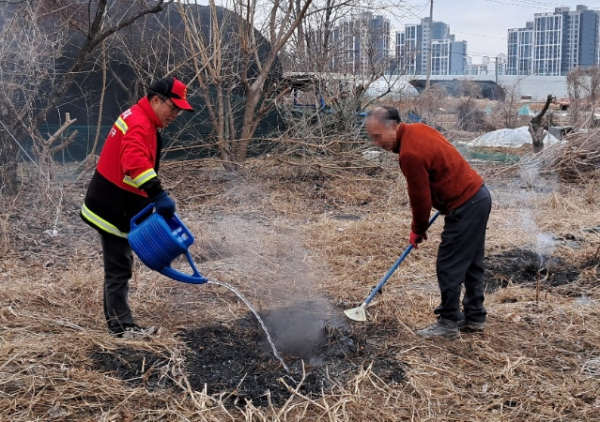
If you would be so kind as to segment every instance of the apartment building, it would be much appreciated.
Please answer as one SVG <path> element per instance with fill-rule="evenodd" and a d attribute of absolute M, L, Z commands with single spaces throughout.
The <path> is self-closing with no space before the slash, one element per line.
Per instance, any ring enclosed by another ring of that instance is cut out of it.
<path fill-rule="evenodd" d="M 355 75 L 364 75 L 377 73 L 389 67 L 390 53 L 390 20 L 382 15 L 375 15 L 369 11 L 355 16 L 340 23 L 333 31 L 333 40 L 336 50 L 333 60 L 333 69 L 340 73 L 351 73 Z"/>
<path fill-rule="evenodd" d="M 426 74 L 428 63 L 431 56 L 431 75 L 464 75 L 467 67 L 467 41 L 456 41 L 455 36 L 451 34 L 449 25 L 443 22 L 433 22 L 430 29 L 430 17 L 421 20 L 421 24 L 406 24 L 403 32 L 396 32 L 396 65 L 397 71 L 406 74 Z"/>
<path fill-rule="evenodd" d="M 525 28 L 508 29 L 508 55 L 507 74 L 516 75 L 564 76 L 577 67 L 600 66 L 600 11 L 592 10 L 583 5 L 578 5 L 574 11 L 567 7 L 557 7 L 554 12 L 546 13 L 535 13 L 533 22 L 527 22 Z"/>
<path fill-rule="evenodd" d="M 534 22 L 532 21 L 526 23 L 526 28 L 508 29 L 508 52 L 507 75 L 531 75 L 533 67 L 533 50 L 534 28 Z"/>

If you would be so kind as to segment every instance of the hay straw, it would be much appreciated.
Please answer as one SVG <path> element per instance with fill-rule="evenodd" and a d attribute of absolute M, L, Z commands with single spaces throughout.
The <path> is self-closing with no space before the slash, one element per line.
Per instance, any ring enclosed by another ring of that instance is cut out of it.
<path fill-rule="evenodd" d="M 597 265 L 586 266 L 573 284 L 554 287 L 543 286 L 536 300 L 535 285 L 511 285 L 487 295 L 488 325 L 484 334 L 463 334 L 455 341 L 420 339 L 413 330 L 431 323 L 439 299 L 435 276 L 435 258 L 443 220 L 431 228 L 429 240 L 407 258 L 368 309 L 368 322 L 354 326 L 357 335 L 367 341 L 370 352 L 359 367 L 342 374 L 329 372 L 332 388 L 315 397 L 304 394 L 284 378 L 290 396 L 281 407 L 239 403 L 235 409 L 225 403 L 230 392 L 211 395 L 193 390 L 185 372 L 183 343 L 174 334 L 181 328 L 201 327 L 218 321 L 229 325 L 248 312 L 237 296 L 222 288 L 178 284 L 136 264 L 130 302 L 140 323 L 161 325 L 160 333 L 149 341 L 125 341 L 108 336 L 104 328 L 101 291 L 101 258 L 98 241 L 91 230 L 81 224 L 77 215 L 83 186 L 63 184 L 61 219 L 56 219 L 56 206 L 49 202 L 47 216 L 34 189 L 24 189 L 8 214 L 0 216 L 3 226 L 10 222 L 9 250 L 0 261 L 0 420 L 191 421 L 255 420 L 260 421 L 320 420 L 337 421 L 435 420 L 440 421 L 547 421 L 600 419 L 600 407 L 597 399 L 600 340 L 600 294 Z M 212 167 L 191 166 L 182 182 L 178 166 L 164 168 L 182 217 L 198 238 L 192 249 L 201 272 L 239 288 L 260 310 L 287 305 L 297 296 L 326 298 L 330 303 L 350 308 L 362 301 L 406 247 L 410 221 L 405 185 L 396 165 L 380 165 L 372 176 L 359 169 L 344 171 L 334 162 L 326 172 L 322 157 L 317 165 L 287 166 L 273 159 L 249 160 L 246 172 L 233 179 L 215 179 Z M 571 233 L 578 239 L 578 246 L 558 240 L 552 254 L 577 267 L 598 255 L 600 234 L 593 230 L 600 220 L 592 184 L 556 184 L 555 188 L 541 189 L 525 185 L 517 167 L 495 168 L 484 172 L 494 200 L 487 241 L 487 255 L 534 247 L 537 234 L 547 232 L 560 239 Z M 178 386 L 178 391 L 135 386 L 94 368 L 90 355 L 95 351 L 113 351 L 125 347 L 162 356 L 164 364 L 146 370 Z M 375 356 L 384 356 L 405 370 L 405 381 L 395 383 L 382 376 Z M 586 176 L 582 170 L 570 174 L 566 167 L 579 162 L 571 155 L 555 162 L 564 175 Z M 44 233 L 57 221 L 59 233 L 55 238 Z M 359 216 L 358 221 L 338 217 L 350 215 Z"/>
<path fill-rule="evenodd" d="M 541 169 L 545 175 L 555 175 L 562 181 L 568 183 L 586 183 L 593 179 L 597 179 L 598 175 L 598 168 L 600 165 L 600 129 L 593 129 L 583 133 L 573 133 L 568 135 L 563 143 L 557 145 L 551 148 L 547 148 L 537 157 L 530 158 L 541 163 Z"/>

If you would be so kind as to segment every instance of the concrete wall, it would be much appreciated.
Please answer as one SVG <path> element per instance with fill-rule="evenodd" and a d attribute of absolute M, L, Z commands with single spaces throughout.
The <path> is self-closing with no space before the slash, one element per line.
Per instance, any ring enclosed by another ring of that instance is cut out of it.
<path fill-rule="evenodd" d="M 454 75 L 444 76 L 434 75 L 430 79 L 443 80 L 459 80 L 464 79 L 476 81 L 488 81 L 497 82 L 508 94 L 514 90 L 515 94 L 519 97 L 522 95 L 531 95 L 533 101 L 545 101 L 547 95 L 551 94 L 557 98 L 568 97 L 566 80 L 566 76 L 530 76 L 494 75 L 476 75 L 458 76 Z M 402 77 L 411 80 L 416 79 L 425 81 L 427 76 L 413 76 L 407 75 Z"/>

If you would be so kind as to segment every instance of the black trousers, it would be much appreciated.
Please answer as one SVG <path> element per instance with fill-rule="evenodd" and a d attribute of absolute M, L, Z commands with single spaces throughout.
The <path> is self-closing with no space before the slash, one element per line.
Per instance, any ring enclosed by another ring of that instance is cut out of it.
<path fill-rule="evenodd" d="M 490 193 L 486 187 L 482 186 L 478 192 L 465 204 L 446 215 L 444 227 L 441 237 L 436 266 L 439 287 L 441 294 L 441 304 L 434 310 L 435 314 L 452 321 L 459 321 L 465 319 L 475 322 L 485 322 L 487 313 L 484 307 L 484 260 L 486 228 L 492 204 Z M 462 301 L 463 309 L 460 309 L 460 299 L 463 284 L 466 290 Z"/>
<path fill-rule="evenodd" d="M 127 239 L 102 232 L 100 232 L 103 252 L 104 268 L 105 275 L 104 280 L 104 312 L 109 330 L 116 330 L 120 327 L 128 326 L 134 323 L 128 303 L 129 280 L 132 276 L 133 262 L 133 257 L 132 250 Z"/>

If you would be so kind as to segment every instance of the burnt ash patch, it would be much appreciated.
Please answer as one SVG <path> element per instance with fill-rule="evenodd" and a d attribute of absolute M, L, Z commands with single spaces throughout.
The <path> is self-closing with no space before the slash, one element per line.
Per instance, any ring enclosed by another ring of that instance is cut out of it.
<path fill-rule="evenodd" d="M 255 405 L 267 405 L 269 399 L 274 403 L 282 403 L 285 399 L 287 389 L 278 379 L 286 376 L 287 372 L 281 366 L 279 361 L 260 346 L 255 332 L 246 332 L 250 336 L 245 336 L 238 331 L 222 326 L 207 326 L 182 332 L 181 337 L 190 350 L 186 354 L 186 370 L 191 387 L 195 390 L 202 390 L 206 387 L 209 395 L 227 393 L 227 399 L 236 404 L 242 399 L 252 400 Z M 304 387 L 304 393 L 310 392 L 310 384 Z M 245 321 L 240 325 L 247 326 Z"/>
<path fill-rule="evenodd" d="M 286 309 L 271 311 L 260 317 L 265 321 L 280 320 L 285 327 L 286 317 L 291 326 L 287 334 L 276 326 L 270 331 L 279 352 L 292 372 L 288 373 L 274 355 L 263 331 L 253 314 L 227 324 L 217 324 L 188 329 L 177 334 L 185 346 L 183 368 L 190 386 L 197 391 L 206 391 L 210 395 L 219 396 L 227 406 L 242 406 L 251 401 L 254 406 L 266 407 L 270 403 L 278 408 L 292 395 L 288 386 L 308 397 L 316 397 L 351 378 L 362 368 L 372 365 L 372 372 L 386 382 L 401 382 L 404 378 L 404 364 L 394 357 L 395 351 L 366 343 L 367 334 L 381 336 L 398 335 L 398 327 L 376 327 L 362 328 L 360 333 L 351 330 L 343 315 L 326 321 L 318 335 L 307 333 L 299 322 L 314 314 L 314 308 L 310 302 Z M 113 351 L 99 351 L 92 354 L 95 370 L 107 371 L 132 386 L 145 386 L 150 389 L 163 388 L 181 389 L 172 379 L 176 376 L 168 367 L 168 359 L 157 354 L 123 347 Z M 298 337 L 293 344 L 287 343 L 291 332 L 296 332 Z M 317 327 L 316 322 L 310 320 L 307 327 Z M 317 313 L 317 320 L 321 321 L 322 313 Z"/>
<path fill-rule="evenodd" d="M 92 369 L 100 371 L 108 371 L 114 374 L 118 378 L 133 387 L 144 386 L 149 390 L 172 388 L 176 385 L 168 375 L 169 369 L 169 359 L 158 354 L 147 351 L 137 350 L 125 347 L 121 347 L 113 351 L 97 351 L 91 354 L 91 358 L 93 362 Z"/>
<path fill-rule="evenodd" d="M 589 262 L 583 263 L 580 268 L 567 263 L 561 258 L 537 253 L 529 250 L 517 248 L 486 257 L 484 262 L 485 270 L 485 278 L 488 291 L 495 291 L 511 284 L 524 284 L 535 283 L 539 280 L 543 280 L 544 285 L 555 287 L 571 283 L 577 280 L 583 269 L 591 266 Z"/>
<path fill-rule="evenodd" d="M 287 372 L 275 356 L 265 334 L 254 315 L 250 314 L 228 327 L 222 325 L 202 327 L 184 331 L 180 335 L 190 351 L 186 355 L 188 378 L 191 386 L 196 390 L 207 388 L 209 395 L 225 393 L 228 405 L 238 405 L 248 400 L 256 406 L 267 406 L 269 402 L 280 407 L 291 395 L 288 386 L 309 397 L 315 397 L 333 387 L 332 372 L 337 374 L 336 382 L 342 379 L 342 374 L 355 364 L 346 358 L 358 357 L 358 351 L 348 326 L 336 319 L 326 325 L 327 314 L 323 305 L 315 302 L 305 302 L 290 307 L 270 311 L 261 316 L 279 353 L 292 372 Z M 305 378 L 301 379 L 304 370 Z"/>
<path fill-rule="evenodd" d="M 406 364 L 402 362 L 387 356 L 380 356 L 376 361 L 377 364 L 373 366 L 373 372 L 379 377 L 383 379 L 387 382 L 392 382 L 399 383 L 403 381 L 405 377 L 405 370 Z"/>

